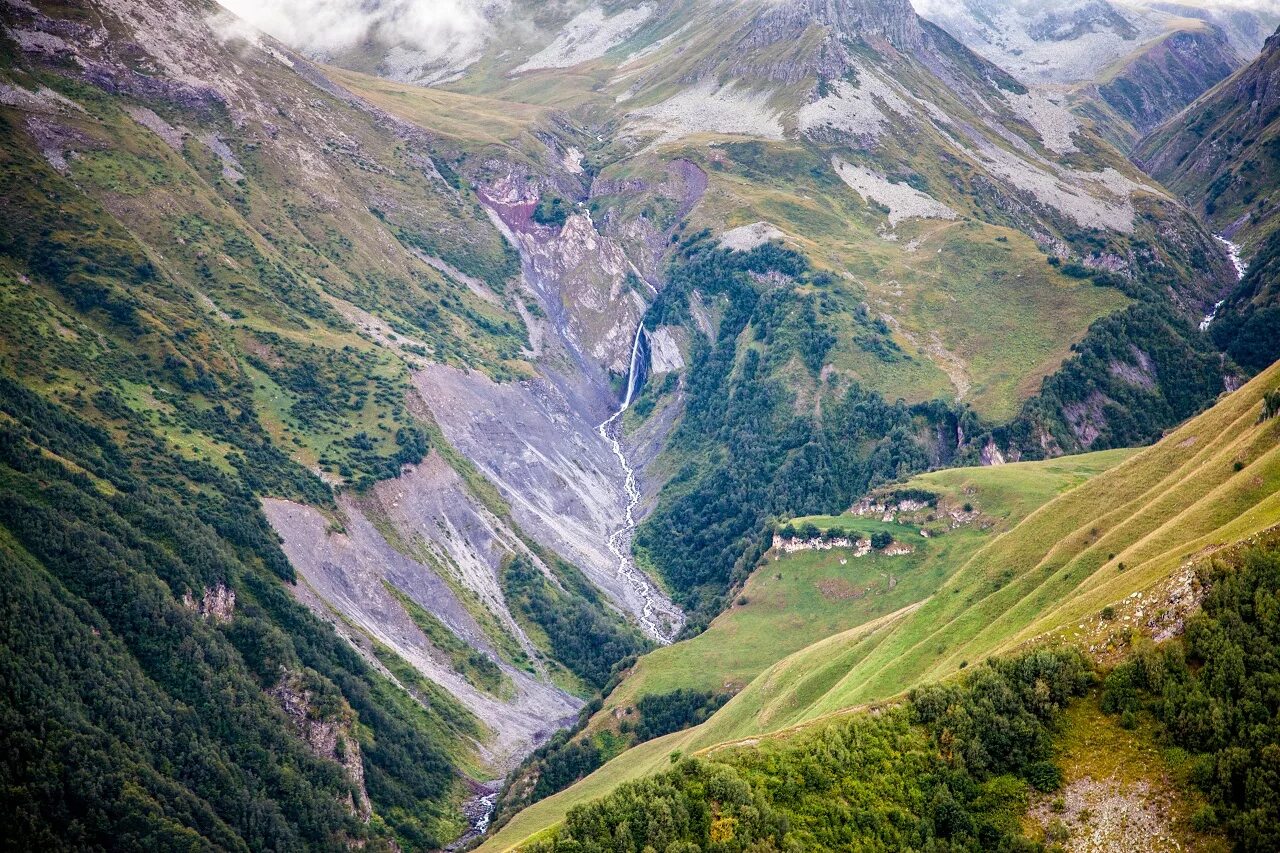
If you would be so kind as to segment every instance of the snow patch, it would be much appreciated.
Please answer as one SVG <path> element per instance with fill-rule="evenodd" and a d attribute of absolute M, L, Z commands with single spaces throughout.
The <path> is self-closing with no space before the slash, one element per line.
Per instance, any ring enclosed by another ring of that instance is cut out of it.
<path fill-rule="evenodd" d="M 1059 0 L 1053 4 L 983 0 L 914 0 L 918 13 L 943 27 L 976 52 L 1025 82 L 1071 83 L 1095 80 L 1106 67 L 1162 34 L 1176 15 L 1130 5 L 1096 3 L 1091 0 Z M 1087 16 L 1092 12 L 1104 12 L 1081 31 L 1071 32 L 1082 14 Z M 1120 20 L 1106 20 L 1105 12 L 1115 13 Z M 1127 33 L 1115 24 L 1131 26 L 1135 29 Z"/>
<path fill-rule="evenodd" d="M 953 209 L 905 183 L 894 183 L 864 167 L 853 165 L 833 158 L 833 166 L 841 179 L 851 188 L 865 199 L 889 207 L 888 221 L 891 228 L 909 218 L 955 219 L 957 215 Z"/>
<path fill-rule="evenodd" d="M 620 44 L 638 30 L 653 14 L 653 5 L 646 3 L 606 18 L 604 10 L 598 6 L 592 6 L 582 11 L 566 24 L 554 41 L 512 71 L 516 74 L 538 69 L 571 67 L 603 56 L 606 52 Z"/>

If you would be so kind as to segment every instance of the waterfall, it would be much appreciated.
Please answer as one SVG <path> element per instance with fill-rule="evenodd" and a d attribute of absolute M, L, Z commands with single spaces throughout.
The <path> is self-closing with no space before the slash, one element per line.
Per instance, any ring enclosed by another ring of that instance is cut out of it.
<path fill-rule="evenodd" d="M 647 374 L 648 364 L 648 344 L 647 333 L 642 321 L 637 328 L 631 352 L 628 371 L 627 385 L 621 409 L 625 410 L 632 404 L 637 393 L 641 390 Z"/>
<path fill-rule="evenodd" d="M 607 442 L 624 474 L 624 488 L 627 499 L 621 525 L 609 536 L 606 545 L 617 561 L 618 576 L 628 585 L 641 604 L 641 610 L 637 615 L 641 630 L 664 646 L 672 641 L 683 625 L 683 614 L 662 596 L 647 576 L 635 564 L 629 551 L 636 526 L 636 511 L 642 498 L 636 475 L 620 440 L 622 416 L 642 389 L 648 367 L 648 342 L 647 333 L 642 322 L 637 329 L 631 352 L 625 395 L 618 409 L 597 427 L 597 433 Z"/>
<path fill-rule="evenodd" d="M 1240 247 L 1231 241 L 1220 235 L 1213 235 L 1215 239 L 1225 248 L 1236 273 L 1237 281 L 1242 280 L 1246 274 L 1248 265 L 1242 259 L 1240 253 Z M 1216 317 L 1218 311 L 1224 303 L 1226 299 L 1217 301 L 1212 309 L 1203 319 L 1199 325 L 1200 332 L 1207 331 Z"/>

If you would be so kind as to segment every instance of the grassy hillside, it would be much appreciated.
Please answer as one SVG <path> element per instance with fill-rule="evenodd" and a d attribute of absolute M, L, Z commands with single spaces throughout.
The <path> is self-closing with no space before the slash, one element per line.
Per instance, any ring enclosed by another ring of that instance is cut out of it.
<path fill-rule="evenodd" d="M 823 319 L 837 338 L 828 360 L 836 374 L 892 398 L 901 397 L 911 402 L 953 397 L 969 404 L 979 414 L 992 421 L 1008 420 L 1059 366 L 1093 321 L 1123 308 L 1130 301 L 1119 291 L 1065 275 L 1026 234 L 1004 222 L 985 222 L 986 210 L 962 221 L 907 220 L 887 234 L 881 210 L 852 193 L 831 169 L 823 150 L 801 145 L 723 140 L 711 146 L 677 145 L 664 153 L 703 165 L 709 176 L 708 192 L 691 221 L 719 231 L 764 221 L 778 228 L 786 241 L 832 277 L 820 287 Z M 960 170 L 943 170 L 937 151 L 920 144 L 894 170 L 917 186 L 949 187 L 962 180 Z M 890 318 L 884 331 L 866 328 L 869 319 Z M 947 195 L 947 202 L 958 207 L 981 200 Z M 1049 327 L 1037 320 L 1049 313 L 1064 321 Z M 1009 359 L 993 358 L 996 352 L 1010 353 Z M 597 204 L 609 210 L 607 198 Z"/>
<path fill-rule="evenodd" d="M 1005 451 L 1032 455 L 1145 440 L 1203 406 L 1231 369 L 1186 320 L 1215 295 L 1222 261 L 1185 211 L 1085 128 L 1062 136 L 1028 118 L 1023 88 L 914 16 L 908 3 L 849 2 L 782 21 L 771 4 L 683 4 L 577 68 L 515 69 L 519 51 L 486 58 L 451 91 L 422 90 L 317 66 L 222 17 L 212 0 L 78 3 L 55 1 L 0 10 L 0 203 L 11 212 L 0 229 L 1 552 L 10 594 L 6 666 L 22 689 L 4 700 L 4 781 L 23 825 L 86 846 L 135 830 L 141 846 L 176 846 L 200 836 L 227 847 L 436 846 L 458 835 L 465 780 L 536 742 L 576 702 L 553 684 L 600 687 L 642 641 L 578 571 L 523 534 L 512 509 L 537 490 L 551 514 L 539 534 L 600 508 L 603 492 L 578 487 L 615 476 L 613 452 L 592 472 L 571 429 L 565 465 L 502 496 L 479 473 L 489 434 L 469 461 L 448 447 L 442 409 L 474 421 L 557 395 L 536 377 L 582 384 L 568 418 L 589 437 L 610 406 L 606 373 L 642 315 L 684 366 L 645 393 L 670 417 L 653 449 L 666 487 L 637 544 L 678 596 L 708 619 L 755 566 L 772 515 L 838 511 L 871 486 Z M 870 556 L 847 571 L 810 555 L 756 576 L 715 629 L 745 652 L 732 667 L 705 642 L 635 676 L 636 702 L 662 689 L 746 688 L 700 732 L 721 739 L 789 723 L 938 674 L 911 643 L 966 651 L 1010 640 L 1031 616 L 1001 598 L 980 606 L 1016 619 L 990 639 L 964 625 L 935 643 L 917 619 L 957 585 L 972 597 L 988 595 L 974 562 L 1036 504 L 1116 458 L 1035 467 L 1035 488 L 982 472 L 932 483 L 953 505 L 974 499 L 989 528 L 894 532 L 914 553 Z M 60 740 L 93 734 L 68 765 L 109 767 L 112 784 L 93 815 L 94 779 L 56 766 L 37 747 L 49 715 Z M 768 220 L 783 237 L 740 253 L 719 245 L 716 231 Z M 521 706 L 526 739 L 485 750 L 518 727 L 499 705 L 524 700 L 535 681 L 557 700 Z M 845 684 L 806 653 L 834 640 L 863 682 Z M 746 106 L 748 125 L 731 134 L 686 126 L 710 109 L 729 122 Z M 419 381 L 431 369 L 484 390 L 451 398 Z M 876 124 L 866 133 L 799 118 L 815 104 L 841 120 Z M 598 545 L 620 512 L 603 512 L 580 538 Z M 657 43 L 694 21 L 684 40 Z"/>
<path fill-rule="evenodd" d="M 916 548 L 912 554 L 890 557 L 878 552 L 852 559 L 848 548 L 783 554 L 775 551 L 754 571 L 733 603 L 698 636 L 645 655 L 606 700 L 605 712 L 632 704 L 642 695 L 667 693 L 682 688 L 709 691 L 740 688 L 774 662 L 817 641 L 887 616 L 930 596 L 977 550 L 1046 502 L 1127 458 L 1133 451 L 1117 450 L 1037 462 L 945 470 L 917 476 L 901 486 L 889 487 L 871 496 L 895 490 L 923 490 L 937 495 L 941 504 L 957 511 L 968 503 L 979 516 L 954 530 L 925 539 L 905 520 L 885 523 L 878 518 L 818 517 L 796 519 L 793 523 L 814 522 L 820 528 L 885 530 Z"/>
<path fill-rule="evenodd" d="M 1267 770 L 1280 743 L 1274 712 L 1280 701 L 1271 686 L 1280 667 L 1276 644 L 1280 623 L 1273 601 L 1280 590 L 1280 528 L 1200 563 L 1193 574 L 1203 592 L 1201 611 L 1184 616 L 1183 635 L 1150 642 L 1150 623 L 1128 629 L 1134 642 L 1118 665 L 1100 667 L 1075 644 L 1054 644 L 988 658 L 958 676 L 873 707 L 702 751 L 693 757 L 673 750 L 667 769 L 571 810 L 563 823 L 521 848 L 539 851 L 598 849 L 637 851 L 654 839 L 741 850 L 758 843 L 775 849 L 840 850 L 954 849 L 1273 850 L 1280 841 L 1276 777 Z"/>
<path fill-rule="evenodd" d="M 572 805 L 595 798 L 623 781 L 659 770 L 672 752 L 689 753 L 799 725 L 863 704 L 888 699 L 913 687 L 949 677 L 968 665 L 1072 625 L 1079 632 L 1106 607 L 1135 593 L 1158 590 L 1191 561 L 1280 524 L 1280 419 L 1260 420 L 1262 395 L 1280 387 L 1280 365 L 1276 365 L 1160 441 L 1048 502 L 971 554 L 927 600 L 809 646 L 765 670 L 705 724 L 646 743 L 619 757 L 576 786 L 526 810 L 486 844 L 485 849 L 504 850 L 562 819 Z"/>

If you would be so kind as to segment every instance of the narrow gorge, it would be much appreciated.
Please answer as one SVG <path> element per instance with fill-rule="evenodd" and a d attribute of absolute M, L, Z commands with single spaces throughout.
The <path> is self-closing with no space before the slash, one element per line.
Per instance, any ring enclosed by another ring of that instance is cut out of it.
<path fill-rule="evenodd" d="M 661 644 L 672 643 L 683 624 L 683 616 L 675 606 L 658 591 L 653 581 L 637 567 L 631 548 L 637 522 L 636 512 L 642 498 L 635 471 L 628 458 L 621 435 L 624 417 L 644 383 L 649 363 L 649 337 L 642 322 L 637 328 L 630 357 L 624 395 L 618 410 L 598 426 L 597 431 L 604 440 L 608 442 L 624 473 L 624 486 L 628 499 L 621 525 L 609 535 L 608 546 L 617 559 L 618 573 L 630 586 L 644 603 L 637 617 L 645 633 Z"/>

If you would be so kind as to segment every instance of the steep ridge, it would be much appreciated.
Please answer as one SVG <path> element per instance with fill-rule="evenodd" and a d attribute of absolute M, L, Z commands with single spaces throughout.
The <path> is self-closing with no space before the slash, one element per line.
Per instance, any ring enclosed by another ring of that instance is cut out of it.
<path fill-rule="evenodd" d="M 1280 525 L 1280 420 L 1260 417 L 1263 396 L 1280 388 L 1280 365 L 1274 365 L 1210 410 L 1180 427 L 1153 447 L 1139 452 L 1048 502 L 968 557 L 932 597 L 821 641 L 786 658 L 757 677 L 704 724 L 641 744 L 573 787 L 522 812 L 480 849 L 510 850 L 562 819 L 571 806 L 604 794 L 622 782 L 669 767 L 671 753 L 691 754 L 815 721 L 956 673 L 962 664 L 1056 635 L 1098 651 L 1121 644 L 1134 621 L 1174 631 L 1196 602 L 1188 582 L 1196 562 Z M 999 473 L 1016 477 L 1020 466 L 1008 466 Z M 1110 604 L 1120 615 L 1098 615 Z"/>
<path fill-rule="evenodd" d="M 1163 183 L 1186 198 L 1221 234 L 1242 245 L 1246 260 L 1274 230 L 1276 171 L 1277 106 L 1280 96 L 1275 80 L 1280 59 L 1280 37 L 1271 35 L 1257 58 L 1147 137 L 1135 148 L 1135 160 Z"/>

